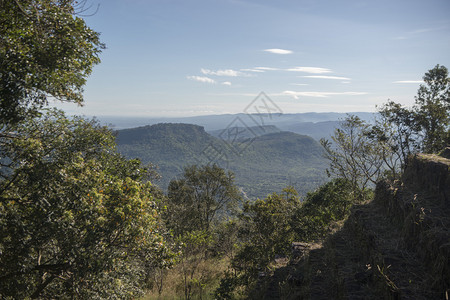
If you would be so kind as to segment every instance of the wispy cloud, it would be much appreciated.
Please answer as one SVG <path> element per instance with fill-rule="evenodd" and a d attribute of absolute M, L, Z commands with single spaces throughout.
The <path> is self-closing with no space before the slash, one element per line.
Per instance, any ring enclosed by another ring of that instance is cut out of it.
<path fill-rule="evenodd" d="M 220 83 L 223 85 L 230 86 L 233 84 L 231 82 L 227 81 Z"/>
<path fill-rule="evenodd" d="M 279 70 L 279 68 L 267 67 L 255 67 L 254 69 L 266 71 L 274 71 Z"/>
<path fill-rule="evenodd" d="M 249 72 L 262 73 L 266 72 L 265 71 L 257 69 L 240 69 L 240 71 Z"/>
<path fill-rule="evenodd" d="M 427 28 L 421 28 L 414 30 L 409 31 L 404 33 L 403 35 L 395 37 L 392 39 L 399 40 L 404 40 L 413 38 L 425 33 L 436 31 L 443 30 L 443 29 L 448 30 L 448 27 L 446 26 L 439 26 L 441 27 Z"/>
<path fill-rule="evenodd" d="M 286 91 L 282 91 L 281 95 L 291 96 L 296 99 L 300 97 L 309 97 L 326 98 L 331 96 L 342 95 L 352 96 L 359 95 L 365 95 L 368 93 L 364 92 L 317 92 L 313 91 L 309 92 Z"/>
<path fill-rule="evenodd" d="M 292 83 L 289 85 L 302 86 L 307 86 L 310 84 L 300 83 Z"/>
<path fill-rule="evenodd" d="M 215 80 L 208 77 L 200 76 L 187 76 L 187 79 L 191 80 L 205 83 L 216 84 L 217 82 Z"/>
<path fill-rule="evenodd" d="M 286 70 L 288 71 L 301 72 L 315 74 L 320 74 L 329 73 L 333 72 L 330 69 L 317 67 L 293 67 L 295 68 L 290 68 Z"/>
<path fill-rule="evenodd" d="M 202 73 L 206 75 L 223 76 L 230 77 L 247 76 L 249 75 L 242 72 L 230 69 L 220 70 L 214 71 L 207 69 L 203 69 L 202 67 L 201 72 Z"/>
<path fill-rule="evenodd" d="M 253 67 L 255 68 L 240 69 L 240 71 L 251 72 L 259 73 L 263 73 L 267 71 L 273 71 L 280 70 L 279 68 L 267 67 Z"/>
<path fill-rule="evenodd" d="M 341 80 L 351 80 L 350 78 L 346 77 L 333 76 L 321 75 L 312 75 L 308 76 L 303 76 L 301 77 L 307 78 L 311 78 L 324 79 Z"/>
<path fill-rule="evenodd" d="M 427 33 L 427 32 L 436 31 L 444 28 L 446 27 L 437 27 L 435 28 L 422 28 L 414 30 L 409 32 L 411 34 L 416 34 Z"/>
<path fill-rule="evenodd" d="M 263 50 L 263 51 L 275 54 L 282 54 L 280 55 L 292 54 L 293 52 L 294 51 L 283 49 L 273 48 L 271 49 L 267 49 Z"/>
<path fill-rule="evenodd" d="M 399 81 L 395 81 L 392 83 L 401 84 L 412 84 L 423 83 L 423 81 L 421 80 L 403 80 Z"/>

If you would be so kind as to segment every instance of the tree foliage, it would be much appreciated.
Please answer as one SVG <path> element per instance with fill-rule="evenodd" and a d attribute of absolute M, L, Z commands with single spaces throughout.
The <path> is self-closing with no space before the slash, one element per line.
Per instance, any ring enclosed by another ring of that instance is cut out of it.
<path fill-rule="evenodd" d="M 76 16 L 77 11 L 83 9 L 83 4 L 87 1 L 62 0 L 10 0 L 0 2 L 0 122 L 16 122 L 25 118 L 26 114 L 34 112 L 46 105 L 49 98 L 83 104 L 82 88 L 94 65 L 100 62 L 98 55 L 104 46 L 99 40 L 99 34 L 88 27 L 82 18 Z"/>
<path fill-rule="evenodd" d="M 206 253 L 210 247 L 212 242 L 212 235 L 208 232 L 201 230 L 187 232 L 177 238 L 177 240 L 182 246 L 182 255 L 180 255 L 179 262 L 180 268 L 183 278 L 184 295 L 186 299 L 191 299 L 195 291 L 200 295 L 202 294 L 203 282 L 202 274 L 198 274 L 197 270 L 202 262 L 206 260 Z"/>
<path fill-rule="evenodd" d="M 370 135 L 374 143 L 379 143 L 386 149 L 391 150 L 386 154 L 382 155 L 386 166 L 395 178 L 406 165 L 410 155 L 419 152 L 432 153 L 436 153 L 442 150 L 450 144 L 450 79 L 446 67 L 437 65 L 432 69 L 427 72 L 423 78 L 425 84 L 420 85 L 415 101 L 415 105 L 411 108 L 404 107 L 398 103 L 390 101 L 379 108 L 379 117 Z"/>
<path fill-rule="evenodd" d="M 182 287 L 184 299 L 191 299 L 196 296 L 201 297 L 206 293 L 205 289 L 208 283 L 218 281 L 216 277 L 212 278 L 209 269 L 204 267 L 207 262 L 215 259 L 219 260 L 232 251 L 235 241 L 232 236 L 235 228 L 231 219 L 237 203 L 240 198 L 240 194 L 234 183 L 234 173 L 228 172 L 216 165 L 199 166 L 193 165 L 185 168 L 182 178 L 172 180 L 169 185 L 167 196 L 164 202 L 166 208 L 163 217 L 167 228 L 171 231 L 174 243 L 179 246 L 180 252 L 177 268 L 181 281 L 177 285 Z M 159 295 L 164 291 L 161 287 Z M 164 282 L 158 285 L 163 286 Z"/>
<path fill-rule="evenodd" d="M 370 183 L 374 183 L 383 176 L 387 174 L 394 178 L 398 178 L 405 167 L 410 155 L 418 152 L 437 153 L 450 144 L 450 81 L 447 68 L 437 65 L 436 67 L 428 71 L 423 78 L 425 83 L 420 86 L 415 101 L 415 105 L 411 108 L 404 107 L 400 104 L 390 101 L 379 108 L 379 113 L 373 126 L 354 116 L 349 116 L 336 131 L 332 139 L 334 143 L 323 139 L 321 143 L 326 151 L 326 156 L 330 161 L 330 172 L 338 177 L 345 178 L 351 182 L 353 187 L 363 191 Z"/>
<path fill-rule="evenodd" d="M 0 2 L 0 277 L 0 298 L 24 299 L 29 298 L 79 298 L 83 299 L 134 298 L 141 293 L 148 269 L 170 265 L 173 256 L 165 244 L 162 223 L 159 217 L 160 192 L 146 180 L 148 173 L 137 160 L 127 160 L 116 152 L 114 136 L 111 131 L 95 122 L 76 117 L 69 119 L 60 111 L 53 110 L 42 113 L 41 109 L 52 99 L 83 104 L 82 89 L 94 65 L 100 62 L 98 55 L 104 47 L 97 32 L 91 30 L 77 14 L 83 12 L 86 0 L 12 0 Z"/>
<path fill-rule="evenodd" d="M 426 73 L 423 78 L 425 84 L 421 85 L 415 98 L 415 105 L 414 109 L 417 115 L 416 121 L 421 130 L 423 137 L 423 151 L 427 153 L 435 153 L 440 151 L 450 144 L 450 80 L 448 70 L 445 66 L 437 65 Z"/>
<path fill-rule="evenodd" d="M 397 178 L 406 164 L 409 156 L 421 150 L 421 139 L 418 133 L 420 129 L 416 121 L 417 117 L 415 112 L 392 101 L 389 102 L 380 107 L 378 117 L 376 123 L 368 134 L 373 143 L 377 143 L 381 145 L 383 150 L 381 157 L 384 163 L 384 167 L 389 171 L 393 178 Z"/>
<path fill-rule="evenodd" d="M 231 260 L 231 270 L 225 273 L 215 294 L 218 299 L 233 299 L 242 288 L 249 295 L 255 292 L 258 280 L 264 280 L 265 275 L 269 275 L 277 257 L 289 258 L 292 253 L 291 242 L 312 242 L 322 239 L 340 221 L 347 217 L 353 204 L 357 201 L 360 194 L 354 192 L 351 182 L 342 178 L 337 178 L 323 185 L 313 192 L 308 193 L 305 199 L 301 202 L 295 190 L 291 187 L 285 188 L 281 194 L 274 193 L 263 199 L 259 199 L 251 203 L 247 202 L 242 213 L 239 217 L 238 240 L 237 239 L 238 250 Z"/>
<path fill-rule="evenodd" d="M 297 208 L 293 216 L 294 229 L 297 235 L 298 240 L 305 241 L 313 241 L 324 237 L 330 230 L 334 223 L 344 219 L 348 216 L 351 206 L 355 203 L 359 201 L 360 194 L 353 191 L 351 182 L 343 178 L 336 178 L 321 186 L 316 190 L 308 193 L 301 206 Z"/>
<path fill-rule="evenodd" d="M 243 211 L 239 216 L 239 221 L 237 247 L 237 251 L 231 260 L 231 270 L 225 273 L 215 293 L 216 298 L 221 299 L 233 299 L 236 292 L 240 287 L 244 287 L 244 293 L 250 292 L 257 281 L 259 274 L 267 274 L 270 270 L 270 265 L 277 256 L 289 256 L 292 243 L 296 237 L 292 222 L 293 215 L 300 204 L 300 200 L 297 191 L 291 187 L 286 187 L 281 194 L 274 193 L 268 196 L 264 199 L 258 199 L 253 202 L 245 202 Z"/>
<path fill-rule="evenodd" d="M 168 192 L 168 213 L 167 218 L 169 226 L 176 235 L 195 230 L 209 231 L 214 223 L 221 218 L 230 214 L 233 207 L 240 198 L 240 194 L 234 183 L 234 176 L 232 172 L 228 172 L 216 165 L 199 167 L 195 165 L 185 168 L 183 178 L 170 181 Z"/>
<path fill-rule="evenodd" d="M 107 128 L 99 126 L 95 121 L 87 121 L 81 118 L 67 119 L 62 112 L 51 110 L 43 115 L 19 124 L 10 126 L 2 134 L 0 145 L 2 161 L 0 191 L 0 296 L 18 298 L 107 298 L 115 296 L 123 298 L 134 297 L 141 292 L 141 285 L 147 268 L 170 263 L 170 255 L 164 241 L 158 211 L 159 199 L 154 198 L 151 183 L 141 181 L 146 172 L 138 160 L 126 160 L 114 150 L 114 135 Z"/>
<path fill-rule="evenodd" d="M 371 184 L 375 184 L 382 173 L 383 162 L 382 155 L 386 150 L 382 144 L 378 143 L 374 143 L 368 135 L 371 129 L 370 125 L 365 122 L 358 117 L 350 114 L 342 123 L 340 128 L 337 128 L 332 138 L 334 144 L 328 140 L 322 139 L 321 143 L 325 150 L 325 157 L 330 160 L 329 172 L 339 178 L 344 178 L 350 183 L 354 191 L 364 191 Z"/>
<path fill-rule="evenodd" d="M 294 233 L 292 229 L 291 219 L 295 210 L 300 204 L 300 200 L 296 191 L 292 187 L 284 188 L 281 194 L 274 193 L 269 195 L 264 199 L 258 199 L 252 203 L 248 202 L 245 204 L 241 218 L 243 224 L 240 229 L 239 236 L 240 250 L 237 254 L 234 260 L 234 265 L 238 270 L 246 272 L 249 276 L 256 276 L 259 271 L 265 271 L 269 264 L 274 260 L 276 255 L 288 255 L 290 251 L 290 245 L 294 238 Z"/>

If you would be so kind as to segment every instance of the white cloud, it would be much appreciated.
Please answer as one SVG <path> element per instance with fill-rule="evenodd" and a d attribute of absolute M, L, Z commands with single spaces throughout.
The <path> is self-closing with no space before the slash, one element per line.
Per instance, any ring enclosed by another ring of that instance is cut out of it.
<path fill-rule="evenodd" d="M 268 67 L 255 67 L 254 69 L 266 71 L 272 71 L 279 70 L 278 68 Z"/>
<path fill-rule="evenodd" d="M 307 86 L 310 84 L 300 83 L 292 83 L 289 85 L 302 86 Z"/>
<path fill-rule="evenodd" d="M 275 54 L 283 54 L 281 55 L 291 54 L 294 52 L 290 50 L 289 50 L 274 48 L 272 49 L 267 49 L 263 50 L 263 51 Z"/>
<path fill-rule="evenodd" d="M 251 72 L 260 73 L 264 73 L 266 71 L 274 71 L 279 70 L 281 69 L 270 67 L 253 67 L 255 68 L 245 69 L 241 69 L 241 71 Z"/>
<path fill-rule="evenodd" d="M 334 76 L 318 75 L 313 75 L 309 76 L 303 76 L 301 77 L 307 78 L 311 78 L 324 79 L 341 80 L 351 80 L 350 78 L 344 77 Z"/>
<path fill-rule="evenodd" d="M 289 71 L 302 72 L 316 74 L 330 73 L 332 72 L 330 69 L 317 67 L 293 67 L 295 68 L 290 68 L 286 70 Z"/>
<path fill-rule="evenodd" d="M 364 92 L 306 92 L 288 91 L 284 91 L 280 94 L 295 97 L 293 98 L 298 99 L 300 97 L 312 97 L 325 98 L 330 96 L 341 95 L 355 96 L 356 95 L 364 95 L 368 93 Z"/>
<path fill-rule="evenodd" d="M 395 81 L 392 83 L 398 83 L 403 84 L 401 83 L 412 84 L 423 83 L 423 81 L 421 80 L 405 80 L 401 81 Z"/>
<path fill-rule="evenodd" d="M 220 70 L 214 71 L 207 69 L 203 69 L 202 67 L 201 71 L 203 74 L 208 75 L 222 76 L 233 77 L 244 76 L 248 76 L 248 75 L 239 71 L 234 70 L 230 69 Z"/>
<path fill-rule="evenodd" d="M 230 86 L 233 84 L 231 82 L 227 81 L 220 83 L 223 85 Z"/>
<path fill-rule="evenodd" d="M 208 77 L 200 76 L 187 76 L 187 79 L 196 81 L 201 82 L 213 84 L 214 84 L 218 83 L 214 80 Z"/>
<path fill-rule="evenodd" d="M 261 70 L 254 68 L 256 69 L 240 69 L 240 71 L 251 72 L 259 73 L 263 73 L 266 71 Z"/>

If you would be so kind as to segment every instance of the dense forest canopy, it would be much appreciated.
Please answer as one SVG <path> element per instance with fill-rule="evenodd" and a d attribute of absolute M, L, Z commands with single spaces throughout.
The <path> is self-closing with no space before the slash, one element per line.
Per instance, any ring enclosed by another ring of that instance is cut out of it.
<path fill-rule="evenodd" d="M 24 0 L 13 0 L 11 1 L 1 1 L 0 20 L 0 67 L 2 74 L 0 78 L 0 116 L 2 121 L 12 122 L 25 118 L 27 114 L 34 113 L 47 104 L 49 99 L 53 98 L 62 101 L 74 102 L 79 104 L 83 103 L 83 87 L 94 65 L 100 62 L 98 55 L 104 46 L 99 39 L 99 34 L 87 26 L 82 18 L 77 16 L 77 12 L 81 12 L 86 1 Z"/>
<path fill-rule="evenodd" d="M 161 199 L 150 182 L 146 181 L 147 170 L 136 160 L 127 160 L 116 152 L 113 132 L 95 122 L 79 118 L 68 118 L 61 111 L 43 109 L 51 98 L 83 104 L 82 88 L 94 65 L 100 62 L 98 55 L 103 47 L 98 33 L 89 28 L 77 14 L 83 7 L 83 1 L 23 0 L 0 2 L 0 185 L 0 298 L 22 299 L 27 298 L 70 298 L 101 299 L 113 297 L 128 298 L 142 294 L 148 269 L 171 264 L 172 255 L 166 244 L 163 227 L 158 213 Z"/>

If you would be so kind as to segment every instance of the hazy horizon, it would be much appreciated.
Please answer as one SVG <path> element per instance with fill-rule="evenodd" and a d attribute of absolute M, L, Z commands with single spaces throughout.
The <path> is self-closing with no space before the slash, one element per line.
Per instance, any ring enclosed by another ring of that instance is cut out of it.
<path fill-rule="evenodd" d="M 188 118 L 206 117 L 213 116 L 222 116 L 237 115 L 242 114 L 247 115 L 243 112 L 238 112 L 236 113 L 225 113 L 209 114 L 189 115 L 185 116 L 181 115 L 170 116 L 148 115 L 104 115 L 96 114 L 98 115 L 89 114 L 91 115 L 85 114 L 80 115 L 90 118 L 91 117 L 106 118 L 135 118 L 142 119 L 146 118 L 157 119 L 164 119 L 181 118 L 179 119 Z M 283 115 L 311 114 L 351 114 L 366 113 L 370 114 L 372 113 L 376 113 L 376 111 L 351 111 L 337 112 L 327 111 L 323 112 L 313 111 L 309 111 L 305 112 L 300 112 L 280 113 Z M 252 115 L 257 115 L 257 113 L 253 113 Z"/>

